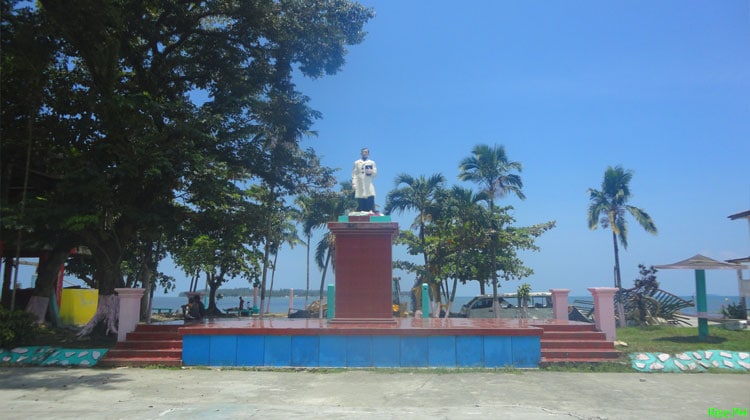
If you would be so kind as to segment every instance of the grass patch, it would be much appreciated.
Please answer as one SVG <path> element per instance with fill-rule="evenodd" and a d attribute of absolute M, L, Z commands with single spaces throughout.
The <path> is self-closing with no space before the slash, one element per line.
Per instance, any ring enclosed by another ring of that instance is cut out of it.
<path fill-rule="evenodd" d="M 545 366 L 540 368 L 540 370 L 555 372 L 570 372 L 593 373 L 630 373 L 634 372 L 629 357 L 626 355 L 622 355 L 618 361 L 599 363 L 558 363 Z"/>
<path fill-rule="evenodd" d="M 706 350 L 750 351 L 750 331 L 745 330 L 735 331 L 726 330 L 717 326 L 711 326 L 709 330 L 709 336 L 704 339 L 698 337 L 697 328 L 669 326 L 648 326 L 644 327 L 617 328 L 617 340 L 627 343 L 628 347 L 617 347 L 620 351 L 629 353 L 640 352 L 659 352 L 671 354 L 680 353 L 689 351 Z"/>

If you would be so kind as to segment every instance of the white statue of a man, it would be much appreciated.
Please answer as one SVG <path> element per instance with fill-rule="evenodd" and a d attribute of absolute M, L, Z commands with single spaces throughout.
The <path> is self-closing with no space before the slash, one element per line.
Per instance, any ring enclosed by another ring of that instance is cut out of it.
<path fill-rule="evenodd" d="M 352 185 L 355 192 L 355 197 L 358 202 L 357 212 L 367 212 L 374 213 L 374 207 L 375 189 L 373 184 L 373 180 L 377 175 L 377 168 L 375 162 L 369 158 L 369 149 L 363 148 L 361 151 L 361 158 L 354 162 L 352 173 Z"/>

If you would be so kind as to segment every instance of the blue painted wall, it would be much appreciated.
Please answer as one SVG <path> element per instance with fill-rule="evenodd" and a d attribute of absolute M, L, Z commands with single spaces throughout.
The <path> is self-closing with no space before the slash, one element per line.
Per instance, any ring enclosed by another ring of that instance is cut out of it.
<path fill-rule="evenodd" d="M 540 338 L 536 336 L 440 336 L 418 337 L 394 336 L 258 336 L 236 335 L 184 335 L 182 360 L 185 365 L 224 366 L 328 367 L 456 367 L 465 368 L 478 367 L 495 368 L 500 367 L 537 368 L 541 356 Z"/>

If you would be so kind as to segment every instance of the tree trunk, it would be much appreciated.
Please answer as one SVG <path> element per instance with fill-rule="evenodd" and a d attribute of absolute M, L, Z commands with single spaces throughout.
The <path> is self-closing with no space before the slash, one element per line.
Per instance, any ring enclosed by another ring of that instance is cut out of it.
<path fill-rule="evenodd" d="M 216 292 L 218 289 L 218 285 L 215 285 L 214 282 L 210 282 L 209 285 L 209 305 L 207 309 L 207 313 L 212 314 L 216 313 L 218 310 L 216 303 Z"/>
<path fill-rule="evenodd" d="M 451 309 L 455 299 L 455 295 L 457 290 L 458 279 L 454 278 L 453 281 L 452 289 L 448 301 L 448 306 L 447 306 L 445 318 L 448 318 L 450 315 Z"/>
<path fill-rule="evenodd" d="M 97 274 L 95 279 L 98 286 L 100 296 L 113 295 L 116 288 L 124 287 L 124 283 L 120 265 L 122 261 L 122 248 L 117 240 L 113 238 L 107 238 L 90 247 L 95 264 Z"/>
<path fill-rule="evenodd" d="M 495 278 L 492 283 L 493 289 L 493 306 L 492 304 L 494 317 L 495 318 L 499 319 L 500 317 L 500 308 L 497 296 L 498 296 L 498 294 L 497 279 Z"/>
<path fill-rule="evenodd" d="M 121 273 L 120 264 L 122 260 L 122 247 L 114 234 L 107 238 L 96 241 L 90 247 L 96 268 L 94 276 L 94 283 L 98 284 L 99 300 L 95 314 L 78 335 L 83 336 L 88 335 L 100 321 L 106 323 L 106 334 L 117 333 L 119 302 L 118 298 L 115 294 L 115 289 L 124 286 L 123 278 Z"/>
<path fill-rule="evenodd" d="M 271 279 L 270 287 L 269 289 L 269 293 L 266 310 L 266 313 L 270 313 L 270 306 L 274 284 L 275 274 L 276 263 L 277 263 L 278 252 L 277 251 L 274 255 L 274 260 L 272 268 Z"/>
<path fill-rule="evenodd" d="M 307 235 L 306 254 L 306 281 L 305 302 L 304 307 L 306 308 L 308 306 L 308 302 L 310 285 L 310 249 L 311 235 Z"/>
<path fill-rule="evenodd" d="M 37 269 L 37 277 L 35 286 L 34 295 L 44 297 L 53 297 L 56 290 L 57 283 L 59 279 L 60 269 L 64 264 L 70 254 L 71 247 L 68 244 L 57 246 L 42 258 L 40 258 L 39 265 Z"/>
<path fill-rule="evenodd" d="M 52 251 L 45 253 L 44 257 L 40 258 L 39 264 L 37 268 L 37 276 L 34 293 L 34 296 L 50 299 L 58 299 L 56 292 L 57 284 L 60 279 L 60 269 L 64 264 L 70 254 L 70 245 L 57 245 Z M 39 307 L 29 307 L 28 311 L 33 314 L 38 319 L 44 320 L 48 310 L 57 306 Z M 53 325 L 58 326 L 59 322 L 59 312 L 52 314 Z"/>
<path fill-rule="evenodd" d="M 443 280 L 441 280 L 438 284 L 442 298 L 444 298 L 446 302 L 450 302 L 450 294 L 447 283 Z"/>
<path fill-rule="evenodd" d="M 155 288 L 151 288 L 146 294 L 148 295 L 148 304 L 147 311 L 146 322 L 150 324 L 151 322 L 151 315 L 153 308 L 153 298 L 155 290 Z"/>
<path fill-rule="evenodd" d="M 262 277 L 260 290 L 261 296 L 260 298 L 261 302 L 259 314 L 259 318 L 263 319 L 264 312 L 265 292 L 267 281 L 268 261 L 270 253 L 271 224 L 271 215 L 269 209 L 269 213 L 267 216 L 267 222 L 265 236 L 264 251 L 262 273 Z"/>
<path fill-rule="evenodd" d="M 206 313 L 209 315 L 224 315 L 218 308 L 216 304 L 216 293 L 218 289 L 223 282 L 223 278 L 224 272 L 218 275 L 211 273 L 209 274 L 207 271 L 207 279 L 209 290 L 209 304 Z"/>
<path fill-rule="evenodd" d="M 331 255 L 330 248 L 326 252 L 326 258 L 323 269 L 320 286 L 319 295 L 319 318 L 323 319 L 323 303 L 324 289 L 325 279 Z"/>
<path fill-rule="evenodd" d="M 3 258 L 3 272 L 2 295 L 2 306 L 10 310 L 12 288 L 11 290 L 11 282 L 14 264 L 13 258 L 8 256 L 8 257 Z"/>
<path fill-rule="evenodd" d="M 613 239 L 615 259 L 614 275 L 615 286 L 618 290 L 617 291 L 617 305 L 616 305 L 618 320 L 618 324 L 621 328 L 627 326 L 627 322 L 625 318 L 624 305 L 622 301 L 622 292 L 621 277 L 619 259 L 619 251 L 617 241 L 617 235 L 613 230 Z"/>
<path fill-rule="evenodd" d="M 109 335 L 110 333 L 117 334 L 118 330 L 117 327 L 119 319 L 119 297 L 113 294 L 108 295 L 99 295 L 98 303 L 96 311 L 92 318 L 77 335 L 79 338 L 85 336 L 91 333 L 100 322 L 104 322 L 106 325 L 105 335 Z"/>
<path fill-rule="evenodd" d="M 153 243 L 149 243 L 143 247 L 143 252 L 141 265 L 141 269 L 139 273 L 141 287 L 145 289 L 144 297 L 141 301 L 140 314 L 140 320 L 145 320 L 150 322 L 151 301 L 153 286 L 153 275 L 154 271 L 152 271 L 153 261 Z"/>

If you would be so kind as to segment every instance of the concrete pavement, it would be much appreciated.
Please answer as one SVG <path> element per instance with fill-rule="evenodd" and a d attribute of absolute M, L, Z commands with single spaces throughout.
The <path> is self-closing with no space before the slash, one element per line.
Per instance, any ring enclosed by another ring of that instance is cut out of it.
<path fill-rule="evenodd" d="M 304 418 L 309 419 L 448 419 L 482 417 L 488 418 L 601 419 L 636 419 L 649 418 L 709 419 L 710 409 L 750 412 L 750 374 L 709 374 L 577 373 L 537 371 L 406 371 L 400 370 L 364 371 L 358 370 L 322 371 L 261 371 L 206 369 L 81 369 L 0 367 L 0 407 L 3 419 L 54 418 L 80 419 L 237 418 L 260 417 L 264 419 Z"/>

